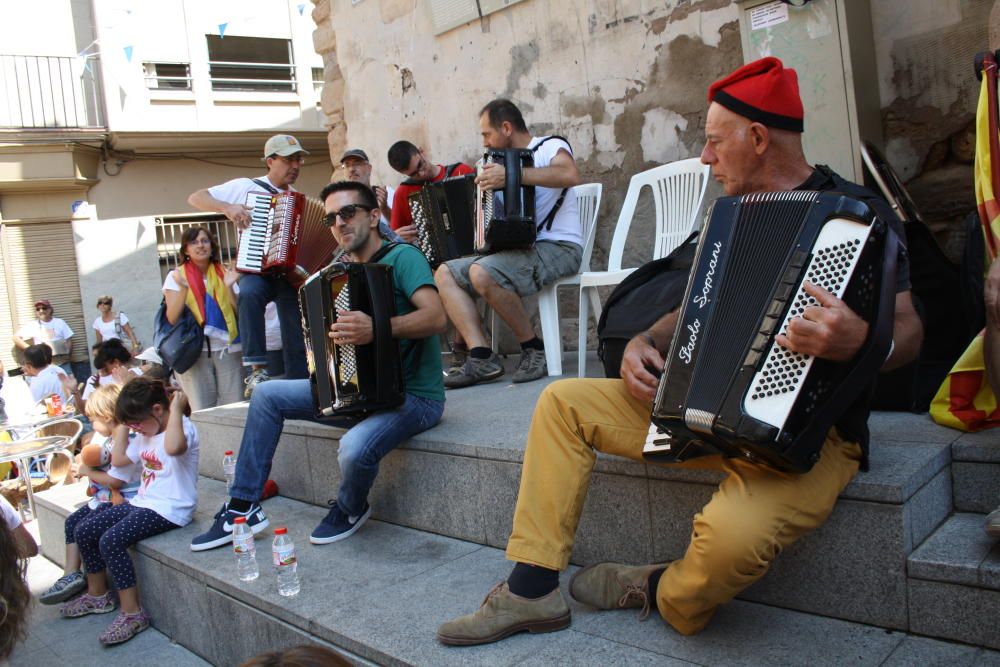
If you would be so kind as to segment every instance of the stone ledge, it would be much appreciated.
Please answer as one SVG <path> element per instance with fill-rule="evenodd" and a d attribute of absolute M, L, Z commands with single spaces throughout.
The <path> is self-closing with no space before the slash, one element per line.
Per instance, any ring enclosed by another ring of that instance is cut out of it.
<path fill-rule="evenodd" d="M 954 443 L 952 447 L 952 455 L 954 460 L 961 461 L 992 463 L 1000 463 L 1000 431 L 994 430 L 987 430 L 982 432 L 962 434 Z"/>
<path fill-rule="evenodd" d="M 538 382 L 522 385 L 495 383 L 449 392 L 444 417 L 439 425 L 407 441 L 399 449 L 501 462 L 521 463 L 532 410 L 543 387 L 559 378 L 547 378 Z M 928 417 L 901 413 L 874 413 L 870 421 L 872 433 L 871 470 L 857 475 L 842 493 L 841 498 L 896 504 L 902 504 L 950 463 L 950 439 L 958 438 L 957 432 L 933 425 Z M 214 438 L 204 438 L 200 474 L 220 479 L 221 453 L 227 449 L 237 450 L 246 418 L 247 404 L 238 403 L 195 413 L 193 418 L 198 427 L 211 429 Z M 712 472 L 655 466 L 599 453 L 595 472 L 643 478 L 716 485 L 722 476 Z M 286 424 L 276 458 L 282 458 L 290 443 L 316 441 L 333 448 L 344 430 L 310 422 L 289 420 Z M 497 414 L 496 405 L 505 405 L 506 411 Z M 220 426 L 231 427 L 229 432 L 219 430 Z"/>
<path fill-rule="evenodd" d="M 949 518 L 937 531 L 909 556 L 907 568 L 911 578 L 982 588 L 1000 591 L 1000 547 L 994 539 L 985 534 L 983 527 L 985 516 L 980 514 L 958 513 Z M 1000 613 L 997 621 L 1000 628 Z"/>

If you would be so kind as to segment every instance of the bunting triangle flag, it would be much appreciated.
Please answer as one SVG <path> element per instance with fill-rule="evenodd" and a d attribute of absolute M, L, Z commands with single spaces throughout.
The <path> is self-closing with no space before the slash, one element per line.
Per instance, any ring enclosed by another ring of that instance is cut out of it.
<path fill-rule="evenodd" d="M 133 46 L 125 46 L 124 49 L 125 56 L 128 62 L 130 63 L 132 59 L 133 51 Z"/>
<path fill-rule="evenodd" d="M 220 37 L 220 38 L 224 38 L 225 31 L 228 25 L 228 22 L 224 22 L 226 23 L 222 23 L 218 24 L 218 29 Z"/>

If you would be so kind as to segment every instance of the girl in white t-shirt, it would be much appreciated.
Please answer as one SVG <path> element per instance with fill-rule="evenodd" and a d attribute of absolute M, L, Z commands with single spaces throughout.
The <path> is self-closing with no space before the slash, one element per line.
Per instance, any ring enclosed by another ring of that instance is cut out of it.
<path fill-rule="evenodd" d="M 139 377 L 123 385 L 116 406 L 116 419 L 122 426 L 115 428 L 112 466 L 124 467 L 134 463 L 141 466 L 139 491 L 130 503 L 115 506 L 98 514 L 77 529 L 76 539 L 87 574 L 88 592 L 62 606 L 61 613 L 66 618 L 113 611 L 116 604 L 107 588 L 104 570 L 109 569 L 117 588 L 121 609 L 115 620 L 98 638 L 105 645 L 117 644 L 128 640 L 149 626 L 150 617 L 140 606 L 133 565 L 127 549 L 141 540 L 187 524 L 191 521 L 197 500 L 197 481 L 199 442 L 196 429 L 184 413 L 188 405 L 185 394 L 178 390 L 170 401 L 162 381 Z M 139 435 L 130 441 L 127 436 L 130 429 Z"/>

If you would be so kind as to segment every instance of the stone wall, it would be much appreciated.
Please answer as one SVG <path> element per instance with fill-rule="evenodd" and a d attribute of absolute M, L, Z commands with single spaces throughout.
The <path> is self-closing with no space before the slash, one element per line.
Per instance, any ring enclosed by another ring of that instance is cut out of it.
<path fill-rule="evenodd" d="M 481 149 L 476 125 L 478 108 L 493 97 L 508 96 L 518 103 L 534 133 L 559 133 L 571 139 L 585 181 L 600 181 L 605 187 L 592 268 L 604 268 L 613 229 L 631 175 L 665 162 L 700 154 L 708 84 L 742 63 L 738 4 L 729 0 L 525 0 L 484 18 L 435 36 L 427 3 L 414 0 L 362 0 L 355 2 L 319 0 L 315 10 L 317 47 L 328 62 L 323 104 L 332 125 L 331 148 L 362 147 L 374 158 L 376 182 L 399 182 L 385 161 L 385 151 L 397 138 L 412 140 L 438 162 L 474 161 Z M 978 90 L 972 70 L 972 56 L 988 44 L 991 13 L 1000 0 L 872 0 L 872 20 L 887 154 L 932 220 L 955 221 L 973 207 L 969 130 L 973 119 Z M 651 200 L 642 198 L 625 255 L 635 263 L 647 258 L 652 229 Z M 718 193 L 712 183 L 709 198 Z"/>

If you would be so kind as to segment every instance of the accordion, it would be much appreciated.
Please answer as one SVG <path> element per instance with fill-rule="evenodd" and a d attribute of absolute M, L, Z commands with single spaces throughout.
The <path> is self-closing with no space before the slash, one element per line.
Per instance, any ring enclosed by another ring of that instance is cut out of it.
<path fill-rule="evenodd" d="M 427 185 L 408 196 L 408 203 L 417 233 L 416 245 L 424 253 L 433 269 L 444 261 L 474 254 L 473 238 L 476 188 L 472 174 L 447 178 Z"/>
<path fill-rule="evenodd" d="M 746 457 L 782 470 L 805 472 L 817 461 L 828 431 L 874 380 L 890 348 L 894 313 L 897 239 L 866 203 L 839 194 L 795 191 L 720 198 L 714 206 L 699 243 L 676 328 L 654 402 L 651 427 L 642 454 L 653 462 L 675 462 L 709 454 Z M 835 362 L 791 351 L 776 343 L 774 337 L 787 331 L 788 323 L 818 302 L 803 289 L 804 280 L 824 288 L 841 299 L 869 325 L 868 337 L 853 361 Z"/>
<path fill-rule="evenodd" d="M 241 272 L 259 274 L 275 272 L 285 273 L 294 285 L 299 285 L 312 273 L 328 262 L 338 244 L 323 221 L 325 210 L 322 202 L 298 192 L 285 192 L 274 194 L 263 192 L 249 192 L 246 199 L 246 206 L 251 209 L 251 224 L 240 233 L 236 269 Z"/>
<path fill-rule="evenodd" d="M 535 187 L 522 185 L 522 169 L 534 166 L 533 152 L 528 149 L 511 149 L 499 150 L 491 149 L 486 151 L 482 160 L 477 165 L 477 173 L 481 173 L 482 167 L 489 164 L 502 164 L 505 169 L 505 182 L 502 193 L 494 191 L 477 188 L 475 202 L 475 230 L 474 245 L 476 253 L 485 254 L 497 251 L 530 247 L 534 243 L 536 236 L 535 207 Z"/>
<path fill-rule="evenodd" d="M 299 295 L 316 417 L 320 419 L 362 415 L 379 410 L 398 406 L 404 402 L 404 382 L 398 342 L 392 335 L 390 318 L 395 315 L 391 266 L 371 263 L 333 263 L 308 278 L 299 291 Z M 331 325 L 337 320 L 337 310 L 363 311 L 372 318 L 374 325 L 374 341 L 365 345 L 337 345 L 328 335 Z"/>

